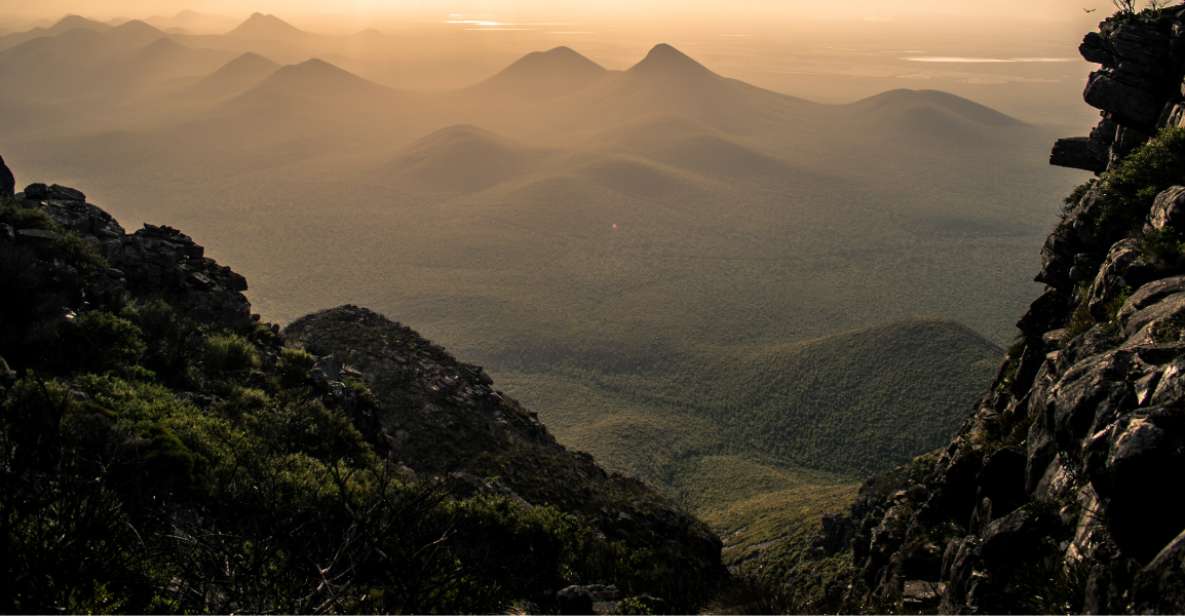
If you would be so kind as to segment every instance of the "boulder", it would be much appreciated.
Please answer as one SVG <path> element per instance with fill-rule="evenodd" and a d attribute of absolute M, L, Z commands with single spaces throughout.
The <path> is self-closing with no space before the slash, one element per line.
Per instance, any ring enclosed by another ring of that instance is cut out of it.
<path fill-rule="evenodd" d="M 1147 230 L 1185 232 L 1185 186 L 1174 186 L 1160 193 L 1156 198 L 1148 217 Z"/>
<path fill-rule="evenodd" d="M 1027 312 L 1017 323 L 1017 327 L 1027 338 L 1033 338 L 1041 335 L 1060 326 L 1062 317 L 1067 304 L 1065 295 L 1051 288 L 1034 301 Z"/>
<path fill-rule="evenodd" d="M 1116 316 L 1121 306 L 1114 305 L 1126 292 L 1139 287 L 1155 278 L 1155 268 L 1145 259 L 1137 240 L 1130 238 L 1118 242 L 1112 247 L 1094 280 L 1089 291 L 1088 306 L 1091 315 L 1099 322 L 1105 322 Z"/>
<path fill-rule="evenodd" d="M 1084 95 L 1085 101 L 1095 108 L 1112 113 L 1121 125 L 1147 129 L 1155 126 L 1163 108 L 1162 98 L 1143 88 L 1119 80 L 1111 73 L 1105 70 L 1094 73 L 1089 80 Z"/>
<path fill-rule="evenodd" d="M 1150 562 L 1185 526 L 1180 514 L 1185 497 L 1170 485 L 1172 477 L 1180 477 L 1185 471 L 1185 435 L 1181 430 L 1185 417 L 1179 407 L 1152 407 L 1121 418 L 1106 429 L 1093 435 L 1087 445 L 1085 470 L 1098 494 L 1108 503 L 1108 513 L 1104 520 L 1114 539 L 1123 551 L 1142 563 Z"/>
<path fill-rule="evenodd" d="M 1185 276 L 1176 276 L 1156 280 L 1140 286 L 1128 299 L 1120 310 L 1118 315 L 1121 320 L 1125 322 L 1134 314 L 1173 295 L 1185 293 Z"/>
<path fill-rule="evenodd" d="M 40 229 L 21 229 L 16 231 L 16 236 L 18 239 L 29 240 L 39 242 L 51 242 L 60 240 L 61 236 L 57 233 L 53 231 Z"/>
<path fill-rule="evenodd" d="M 1155 24 L 1139 20 L 1119 21 L 1107 34 L 1106 47 L 1114 56 L 1113 62 L 1117 71 L 1130 78 L 1141 78 L 1160 81 L 1167 77 L 1170 71 L 1165 68 L 1171 52 L 1169 38 L 1165 32 Z"/>
<path fill-rule="evenodd" d="M 24 192 L 25 199 L 35 201 L 85 202 L 86 198 L 85 194 L 76 189 L 55 184 L 50 186 L 40 183 L 35 183 L 27 186 Z"/>
<path fill-rule="evenodd" d="M 1024 504 L 1027 496 L 1025 489 L 1025 477 L 1027 458 L 1025 452 L 1014 448 L 1004 448 L 989 455 L 977 479 L 980 499 L 989 499 L 991 503 L 991 513 L 985 523 L 1010 513 Z"/>
<path fill-rule="evenodd" d="M 0 198 L 6 198 L 14 196 L 15 186 L 15 179 L 12 173 L 5 163 L 3 157 L 0 157 Z"/>
<path fill-rule="evenodd" d="M 103 243 L 120 240 L 125 234 L 125 230 L 111 215 L 96 206 L 85 202 L 85 199 L 53 199 L 46 201 L 43 210 L 60 225 L 83 236 L 91 236 Z"/>
<path fill-rule="evenodd" d="M 1106 66 L 1115 66 L 1115 60 L 1114 54 L 1105 38 L 1099 32 L 1090 32 L 1085 37 L 1079 47 L 1079 51 L 1083 58 L 1088 62 L 1099 64 Z"/>
<path fill-rule="evenodd" d="M 1089 137 L 1074 137 L 1061 139 L 1056 142 L 1051 153 L 1050 160 L 1051 165 L 1100 173 L 1106 169 L 1108 160 L 1106 155 L 1099 152 Z"/>
<path fill-rule="evenodd" d="M 1173 613 L 1179 611 L 1181 605 L 1185 605 L 1185 531 L 1182 531 L 1146 566 L 1141 570 L 1136 579 L 1134 613 Z"/>

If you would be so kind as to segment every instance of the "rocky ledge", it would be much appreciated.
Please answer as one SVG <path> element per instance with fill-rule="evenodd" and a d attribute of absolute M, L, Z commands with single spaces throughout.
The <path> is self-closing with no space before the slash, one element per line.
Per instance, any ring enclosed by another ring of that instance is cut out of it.
<path fill-rule="evenodd" d="M 1102 111 L 1102 119 L 1088 137 L 1077 137 L 1059 140 L 1051 156 L 1051 164 L 1097 172 L 1101 172 L 1145 141 L 1162 125 L 1180 126 L 1185 119 L 1185 106 L 1180 102 L 1181 86 L 1178 67 L 1185 61 L 1185 32 L 1182 28 L 1183 9 L 1178 8 L 1141 15 L 1118 15 L 1102 23 L 1098 32 L 1089 33 L 1080 46 L 1080 53 L 1089 62 L 1100 64 L 1101 68 L 1090 75 L 1084 94 L 1085 102 Z"/>

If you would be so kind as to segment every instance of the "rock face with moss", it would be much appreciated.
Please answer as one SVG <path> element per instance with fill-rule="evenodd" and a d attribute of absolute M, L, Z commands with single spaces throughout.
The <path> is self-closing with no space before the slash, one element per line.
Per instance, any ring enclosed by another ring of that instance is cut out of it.
<path fill-rule="evenodd" d="M 1179 612 L 1185 609 L 1185 509 L 1178 479 L 1185 473 L 1185 226 L 1181 211 L 1185 182 L 1185 106 L 1180 89 L 1185 77 L 1185 14 L 1167 10 L 1116 16 L 1086 38 L 1081 51 L 1087 59 L 1105 65 L 1090 80 L 1085 99 L 1104 113 L 1092 137 L 1057 144 L 1053 162 L 1099 171 L 1099 176 L 1069 197 L 1063 219 L 1043 248 L 1043 267 L 1036 279 L 1048 287 L 1018 324 L 1021 334 L 977 409 L 947 447 L 866 485 L 849 515 L 831 519 L 817 547 L 821 554 L 851 553 L 850 589 L 834 598 L 844 609 L 974 613 L 1051 612 Z"/>
<path fill-rule="evenodd" d="M 547 612 L 573 608 L 573 598 L 594 596 L 600 609 L 693 610 L 711 595 L 721 574 L 719 541 L 708 529 L 639 482 L 604 472 L 591 458 L 562 448 L 533 414 L 495 390 L 489 377 L 403 327 L 363 308 L 342 307 L 299 319 L 284 332 L 251 314 L 244 278 L 206 256 L 203 247 L 176 229 L 148 225 L 131 234 L 74 188 L 37 184 L 0 200 L 0 547 L 0 612 L 492 612 L 514 608 Z"/>

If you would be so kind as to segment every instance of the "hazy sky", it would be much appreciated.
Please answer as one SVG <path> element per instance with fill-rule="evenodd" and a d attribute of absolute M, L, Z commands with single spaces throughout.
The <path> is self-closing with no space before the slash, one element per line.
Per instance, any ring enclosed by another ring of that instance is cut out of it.
<path fill-rule="evenodd" d="M 0 0 L 0 9 L 16 13 L 71 11 L 107 15 L 156 13 L 184 8 L 238 12 L 264 10 L 291 13 L 411 13 L 452 12 L 501 14 L 519 19 L 574 16 L 647 15 L 663 18 L 679 13 L 690 16 L 718 15 L 799 18 L 891 19 L 917 15 L 1002 18 L 1032 20 L 1079 21 L 1084 15 L 1083 8 L 1098 8 L 1104 13 L 1111 5 L 1109 0 L 848 0 L 838 2 L 831 0 L 444 0 L 339 0 L 331 3 L 320 0 L 259 0 L 255 2 L 236 0 L 45 0 L 36 3 L 24 0 Z"/>
<path fill-rule="evenodd" d="M 14 30 L 52 22 L 68 12 L 105 20 L 171 15 L 185 9 L 225 17 L 209 27 L 225 31 L 254 11 L 271 12 L 307 30 L 324 33 L 346 33 L 373 27 L 408 45 L 392 58 L 408 65 L 425 60 L 415 56 L 442 55 L 441 48 L 419 34 L 447 27 L 470 36 L 445 38 L 456 60 L 446 71 L 432 65 L 418 76 L 404 66 L 397 75 L 363 71 L 367 76 L 400 88 L 455 87 L 468 84 L 527 52 L 562 45 L 571 46 L 610 68 L 626 68 L 657 42 L 672 43 L 725 74 L 772 89 L 817 100 L 842 102 L 900 87 L 941 89 L 964 95 L 1032 121 L 1085 128 L 1093 119 L 1093 112 L 1081 103 L 1081 89 L 1090 67 L 1079 59 L 1076 48 L 1082 36 L 1115 9 L 1108 0 L 334 0 L 0 0 L 0 29 Z"/>

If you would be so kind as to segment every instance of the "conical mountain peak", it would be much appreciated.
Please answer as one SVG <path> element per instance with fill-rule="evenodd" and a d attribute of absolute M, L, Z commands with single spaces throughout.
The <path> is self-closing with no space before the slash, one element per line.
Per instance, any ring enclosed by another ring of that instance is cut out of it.
<path fill-rule="evenodd" d="M 504 93 L 527 97 L 550 97 L 571 93 L 597 81 L 607 72 L 603 67 L 568 47 L 557 47 L 550 50 L 531 53 L 521 58 L 484 83 L 483 87 L 495 89 Z"/>
<path fill-rule="evenodd" d="M 69 30 L 82 28 L 89 29 L 107 29 L 106 25 L 101 23 L 75 14 L 71 14 L 65 16 L 48 29 L 51 32 L 63 32 Z"/>
<path fill-rule="evenodd" d="M 588 73 L 599 73 L 605 71 L 601 66 L 570 48 L 562 46 L 547 51 L 535 52 L 528 54 L 507 68 L 504 74 L 515 73 L 542 73 L 546 72 L 555 73 L 563 72 Z"/>
<path fill-rule="evenodd" d="M 231 32 L 230 35 L 271 38 L 295 35 L 302 35 L 306 33 L 274 15 L 256 12 Z"/>
<path fill-rule="evenodd" d="M 694 76 L 715 75 L 709 69 L 671 45 L 663 43 L 655 46 L 642 61 L 630 69 L 630 73 L 649 75 L 674 76 Z"/>

